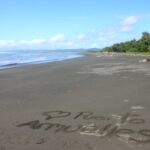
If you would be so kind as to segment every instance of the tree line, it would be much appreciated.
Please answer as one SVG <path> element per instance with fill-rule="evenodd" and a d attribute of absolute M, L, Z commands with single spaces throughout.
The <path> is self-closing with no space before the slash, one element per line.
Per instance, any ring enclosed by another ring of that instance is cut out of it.
<path fill-rule="evenodd" d="M 150 33 L 146 32 L 144 32 L 143 31 L 142 36 L 139 40 L 134 39 L 130 41 L 118 43 L 113 45 L 109 47 L 104 47 L 106 48 L 102 49 L 102 51 L 113 52 L 150 52 Z"/>

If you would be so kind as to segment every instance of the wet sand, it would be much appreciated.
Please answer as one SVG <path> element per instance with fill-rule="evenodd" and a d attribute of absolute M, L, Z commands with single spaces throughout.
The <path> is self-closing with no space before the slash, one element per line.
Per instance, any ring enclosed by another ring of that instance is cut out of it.
<path fill-rule="evenodd" d="M 86 55 L 85 57 L 51 63 L 27 66 L 10 69 L 0 70 L 0 150 L 86 150 L 125 150 L 129 149 L 144 150 L 149 150 L 150 146 L 150 68 L 150 63 L 138 63 L 141 57 L 121 56 L 108 56 L 96 57 L 96 55 Z"/>

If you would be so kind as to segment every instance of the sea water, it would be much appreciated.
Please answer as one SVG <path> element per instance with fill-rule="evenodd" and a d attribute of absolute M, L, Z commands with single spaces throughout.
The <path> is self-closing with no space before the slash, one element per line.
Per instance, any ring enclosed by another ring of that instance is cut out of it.
<path fill-rule="evenodd" d="M 35 64 L 45 63 L 49 62 L 60 61 L 64 60 L 69 59 L 80 57 L 82 57 L 81 51 L 77 50 L 78 51 L 74 50 L 16 50 L 2 51 L 1 49 L 0 54 L 0 69 L 10 68 L 24 65 Z"/>

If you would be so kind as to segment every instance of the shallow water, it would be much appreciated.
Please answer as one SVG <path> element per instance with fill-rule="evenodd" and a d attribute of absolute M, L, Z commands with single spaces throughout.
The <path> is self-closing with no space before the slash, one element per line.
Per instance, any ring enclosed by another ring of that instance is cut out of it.
<path fill-rule="evenodd" d="M 66 59 L 70 59 L 78 57 L 82 57 L 82 55 L 79 51 L 59 50 L 55 51 L 49 50 L 15 50 L 11 51 L 0 51 L 0 69 L 10 68 L 22 65 L 31 64 L 36 64 L 50 62 L 66 60 Z"/>

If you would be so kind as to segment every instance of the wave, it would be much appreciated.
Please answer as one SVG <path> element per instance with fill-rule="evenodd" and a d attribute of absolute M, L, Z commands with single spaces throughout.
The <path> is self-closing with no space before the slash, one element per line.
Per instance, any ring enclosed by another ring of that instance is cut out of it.
<path fill-rule="evenodd" d="M 38 58 L 26 60 L 18 60 L 8 61 L 4 61 L 0 62 L 0 67 L 9 67 L 16 66 L 20 64 L 20 65 L 23 64 L 32 63 L 46 61 L 47 59 L 47 57 L 40 57 Z"/>
<path fill-rule="evenodd" d="M 82 57 L 83 55 L 81 53 L 77 52 L 73 52 L 67 51 L 69 52 L 63 51 L 35 51 L 23 51 L 25 52 L 17 51 L 9 52 L 0 52 L 0 69 L 8 68 L 12 68 L 12 67 L 24 65 L 29 64 L 36 64 L 49 62 L 60 61 L 68 59 L 70 59 L 78 57 Z"/>

